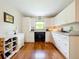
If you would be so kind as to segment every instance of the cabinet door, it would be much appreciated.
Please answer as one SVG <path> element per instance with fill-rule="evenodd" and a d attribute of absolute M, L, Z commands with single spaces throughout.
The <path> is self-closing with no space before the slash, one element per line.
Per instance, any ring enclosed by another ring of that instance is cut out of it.
<path fill-rule="evenodd" d="M 69 59 L 79 59 L 79 36 L 71 36 L 70 39 L 70 55 L 69 53 L 70 57 Z"/>
<path fill-rule="evenodd" d="M 60 24 L 65 24 L 75 22 L 75 4 L 74 0 L 71 4 L 58 14 L 55 18 L 55 24 L 62 25 Z"/>
<path fill-rule="evenodd" d="M 51 42 L 52 34 L 50 32 L 46 32 L 46 37 L 45 35 L 46 39 L 45 37 L 45 42 Z"/>
<path fill-rule="evenodd" d="M 20 49 L 22 45 L 21 44 L 20 38 L 18 36 L 18 43 L 17 41 L 18 45 L 18 49 Z"/>
<path fill-rule="evenodd" d="M 75 0 L 76 10 L 76 21 L 79 22 L 79 0 Z"/>
<path fill-rule="evenodd" d="M 29 31 L 27 42 L 34 42 L 34 32 Z"/>
<path fill-rule="evenodd" d="M 56 47 L 57 47 L 64 56 L 66 56 L 66 58 L 69 58 L 69 36 L 67 36 L 61 33 L 54 33 L 53 35 L 55 42 Z"/>
<path fill-rule="evenodd" d="M 69 58 L 69 36 L 63 35 L 65 34 L 60 34 L 60 38 L 62 45 L 61 43 L 60 49 L 61 47 L 61 52 L 67 57 L 65 58 Z"/>
<path fill-rule="evenodd" d="M 24 34 L 22 32 L 21 34 L 17 34 L 18 40 L 18 48 L 21 48 L 24 44 Z"/>
<path fill-rule="evenodd" d="M 20 42 L 23 47 L 24 44 L 24 34 L 20 34 Z"/>

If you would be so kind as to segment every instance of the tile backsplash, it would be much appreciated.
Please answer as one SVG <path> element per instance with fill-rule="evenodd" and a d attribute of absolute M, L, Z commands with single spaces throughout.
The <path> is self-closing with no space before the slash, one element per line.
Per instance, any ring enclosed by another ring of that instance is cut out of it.
<path fill-rule="evenodd" d="M 72 23 L 74 24 L 70 24 L 63 26 L 63 29 L 67 31 L 70 30 L 71 26 L 73 28 L 72 31 L 79 31 L 79 23 Z"/>

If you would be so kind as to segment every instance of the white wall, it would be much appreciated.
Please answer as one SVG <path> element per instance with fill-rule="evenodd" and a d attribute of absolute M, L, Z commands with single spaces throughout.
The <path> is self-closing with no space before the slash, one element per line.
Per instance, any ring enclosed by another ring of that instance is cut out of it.
<path fill-rule="evenodd" d="M 14 7 L 10 5 L 6 2 L 4 0 L 0 0 L 0 34 L 5 34 L 9 32 L 9 33 L 12 32 L 17 26 L 17 30 L 15 31 L 20 32 L 21 32 L 21 26 L 22 16 Z M 3 17 L 4 13 L 5 12 L 6 12 L 14 16 L 14 24 L 4 22 L 4 15 Z"/>

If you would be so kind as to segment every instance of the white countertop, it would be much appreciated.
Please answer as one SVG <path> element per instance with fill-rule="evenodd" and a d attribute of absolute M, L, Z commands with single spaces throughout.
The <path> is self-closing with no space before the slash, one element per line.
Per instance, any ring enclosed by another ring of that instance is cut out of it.
<path fill-rule="evenodd" d="M 4 38 L 5 40 L 5 41 L 10 38 L 15 37 L 17 36 L 15 35 L 0 35 L 0 38 Z"/>
<path fill-rule="evenodd" d="M 8 35 L 0 34 L 0 38 L 5 38 L 5 40 L 10 39 L 8 38 L 16 37 L 18 35 L 25 34 L 23 33 L 18 33 L 16 34 L 10 34 Z"/>
<path fill-rule="evenodd" d="M 34 32 L 45 32 L 49 30 L 45 29 L 32 29 L 29 31 Z"/>
<path fill-rule="evenodd" d="M 62 32 L 53 32 L 51 33 L 56 33 L 65 35 L 70 36 L 79 36 L 79 31 L 76 31 L 68 33 Z"/>

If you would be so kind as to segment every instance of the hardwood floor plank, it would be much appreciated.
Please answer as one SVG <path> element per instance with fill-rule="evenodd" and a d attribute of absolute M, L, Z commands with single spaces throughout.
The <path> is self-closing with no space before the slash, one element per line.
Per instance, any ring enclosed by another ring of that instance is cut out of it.
<path fill-rule="evenodd" d="M 65 59 L 64 56 L 63 57 L 61 53 L 59 53 L 59 52 L 52 44 L 48 43 L 36 42 L 38 43 L 26 43 L 22 49 L 11 58 L 12 59 Z"/>

